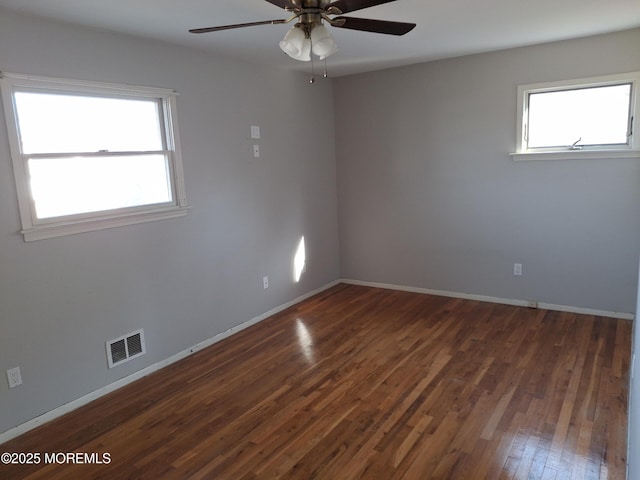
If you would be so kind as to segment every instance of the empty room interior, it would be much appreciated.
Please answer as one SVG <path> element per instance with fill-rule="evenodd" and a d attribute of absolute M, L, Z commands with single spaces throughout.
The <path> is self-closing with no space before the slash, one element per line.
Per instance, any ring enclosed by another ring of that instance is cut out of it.
<path fill-rule="evenodd" d="M 0 479 L 264 479 L 640 479 L 640 391 L 637 361 L 640 229 L 640 2 L 630 1 L 515 4 L 503 0 L 479 6 L 467 0 L 444 5 L 416 0 L 271 0 L 156 2 L 47 2 L 0 0 L 0 371 Z"/>

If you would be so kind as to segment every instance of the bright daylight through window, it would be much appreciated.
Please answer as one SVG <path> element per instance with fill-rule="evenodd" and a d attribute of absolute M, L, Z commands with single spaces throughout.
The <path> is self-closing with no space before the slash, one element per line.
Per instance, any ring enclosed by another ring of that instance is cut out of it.
<path fill-rule="evenodd" d="M 25 240 L 31 240 L 185 215 L 186 208 L 175 114 L 175 93 L 169 90 L 2 74 L 2 90 Z"/>
<path fill-rule="evenodd" d="M 559 82 L 519 86 L 518 91 L 518 114 L 519 124 L 516 155 L 531 156 L 535 158 L 593 158 L 598 155 L 603 158 L 610 157 L 627 157 L 638 156 L 639 145 L 633 134 L 633 125 L 635 114 L 638 110 L 638 86 L 640 82 L 640 73 L 635 73 Z"/>

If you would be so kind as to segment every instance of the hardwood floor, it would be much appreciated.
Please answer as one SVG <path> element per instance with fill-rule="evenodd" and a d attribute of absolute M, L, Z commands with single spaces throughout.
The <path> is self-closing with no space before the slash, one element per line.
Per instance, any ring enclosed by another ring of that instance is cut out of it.
<path fill-rule="evenodd" d="M 540 310 L 348 285 L 339 285 L 252 327 L 0 447 L 0 452 L 74 452 L 108 454 L 109 464 L 0 465 L 0 478 L 57 479 L 334 479 L 625 479 L 628 381 L 631 331 L 630 321 Z"/>

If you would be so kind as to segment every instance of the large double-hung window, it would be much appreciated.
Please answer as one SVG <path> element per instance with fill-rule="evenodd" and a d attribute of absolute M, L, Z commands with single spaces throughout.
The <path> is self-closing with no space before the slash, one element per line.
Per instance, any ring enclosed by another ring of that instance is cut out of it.
<path fill-rule="evenodd" d="M 26 241 L 179 216 L 186 214 L 186 203 L 175 113 L 175 93 L 171 90 L 38 77 L 4 73 L 0 79 L 24 234 Z"/>

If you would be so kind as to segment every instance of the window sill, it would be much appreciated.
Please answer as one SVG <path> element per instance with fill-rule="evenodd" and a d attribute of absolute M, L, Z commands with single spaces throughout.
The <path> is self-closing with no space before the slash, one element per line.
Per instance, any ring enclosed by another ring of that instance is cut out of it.
<path fill-rule="evenodd" d="M 187 215 L 189 207 L 177 207 L 173 207 L 143 212 L 138 212 L 124 215 L 66 222 L 47 225 L 38 225 L 23 229 L 21 232 L 24 236 L 24 240 L 27 242 L 70 235 L 93 231 L 161 220 L 181 217 Z"/>
<path fill-rule="evenodd" d="M 632 150 L 573 150 L 550 152 L 519 152 L 511 153 L 510 155 L 514 161 L 560 160 L 575 160 L 598 159 L 640 158 L 640 150 Z"/>

